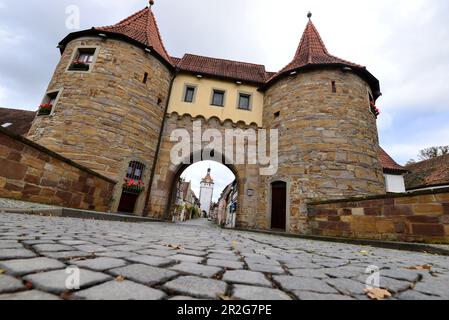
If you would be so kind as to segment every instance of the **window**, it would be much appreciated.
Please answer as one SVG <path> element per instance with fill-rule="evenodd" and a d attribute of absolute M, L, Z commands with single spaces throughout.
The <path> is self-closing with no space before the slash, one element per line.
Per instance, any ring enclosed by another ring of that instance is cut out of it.
<path fill-rule="evenodd" d="M 56 92 L 52 92 L 47 94 L 44 99 L 42 103 L 39 107 L 38 114 L 38 116 L 46 116 L 51 115 L 56 104 L 59 93 L 57 90 Z"/>
<path fill-rule="evenodd" d="M 184 102 L 191 103 L 193 103 L 195 94 L 195 87 L 191 86 L 187 86 L 185 90 Z"/>
<path fill-rule="evenodd" d="M 280 116 L 280 112 L 279 111 L 275 113 L 274 114 L 274 118 L 279 118 Z"/>
<path fill-rule="evenodd" d="M 70 71 L 89 71 L 94 61 L 95 53 L 96 49 L 94 48 L 79 48 L 69 68 Z"/>
<path fill-rule="evenodd" d="M 142 81 L 145 85 L 147 83 L 148 77 L 149 76 L 148 72 L 145 72 L 144 74 L 143 81 Z"/>
<path fill-rule="evenodd" d="M 127 173 L 126 178 L 135 180 L 140 181 L 138 180 L 143 180 L 143 173 L 145 169 L 145 165 L 141 163 L 136 161 L 133 161 L 129 163 L 129 164 Z"/>
<path fill-rule="evenodd" d="M 218 106 L 222 107 L 224 106 L 224 102 L 225 92 L 220 90 L 214 90 L 213 92 L 212 103 L 210 103 L 214 106 Z"/>
<path fill-rule="evenodd" d="M 250 110 L 251 108 L 251 95 L 249 94 L 245 94 L 241 93 L 239 94 L 239 98 L 238 105 L 239 109 L 246 110 Z"/>

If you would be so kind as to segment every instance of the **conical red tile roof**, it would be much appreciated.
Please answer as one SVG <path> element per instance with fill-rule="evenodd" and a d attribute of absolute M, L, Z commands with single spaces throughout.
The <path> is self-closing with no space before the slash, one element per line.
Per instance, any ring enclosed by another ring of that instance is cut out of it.
<path fill-rule="evenodd" d="M 303 34 L 298 48 L 292 61 L 280 71 L 271 77 L 268 81 L 270 81 L 285 73 L 293 71 L 307 66 L 326 65 L 330 65 L 334 64 L 339 65 L 343 65 L 360 69 L 366 69 L 363 66 L 341 59 L 330 54 L 327 49 L 318 31 L 312 21 L 309 20 Z"/>
<path fill-rule="evenodd" d="M 147 7 L 146 8 L 136 13 L 114 25 L 95 28 L 97 30 L 106 31 L 124 35 L 139 42 L 144 45 L 152 48 L 166 61 L 171 64 L 172 61 L 165 48 L 158 28 L 156 20 L 151 8 Z"/>

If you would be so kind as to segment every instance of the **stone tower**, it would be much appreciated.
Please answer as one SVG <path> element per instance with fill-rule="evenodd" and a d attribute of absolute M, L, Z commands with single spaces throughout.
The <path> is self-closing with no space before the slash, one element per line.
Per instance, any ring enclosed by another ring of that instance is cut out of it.
<path fill-rule="evenodd" d="M 338 199 L 354 196 L 385 194 L 385 188 L 379 156 L 380 152 L 376 122 L 376 116 L 371 112 L 370 102 L 375 100 L 381 95 L 378 80 L 364 67 L 338 58 L 329 54 L 314 24 L 309 20 L 293 60 L 282 70 L 270 78 L 265 86 L 264 117 L 264 128 L 279 129 L 279 171 L 275 177 L 261 177 L 262 196 L 271 200 L 274 184 L 279 189 L 279 183 L 285 183 L 287 205 L 284 210 L 287 214 L 286 227 L 292 231 L 303 231 L 300 226 L 306 226 L 306 203 L 310 201 Z M 270 202 L 260 201 L 259 212 L 271 212 Z"/>
<path fill-rule="evenodd" d="M 127 205 L 118 211 L 142 213 L 162 125 L 166 107 L 173 70 L 170 58 L 164 47 L 152 10 L 148 7 L 142 10 L 113 26 L 94 28 L 70 34 L 58 44 L 62 55 L 42 103 L 52 106 L 51 112 L 36 117 L 28 136 L 32 140 L 72 160 L 119 182 L 116 188 L 112 206 L 113 212 L 118 209 L 122 195 L 122 188 L 125 178 L 144 181 L 145 189 L 139 194 L 127 194 Z"/>
<path fill-rule="evenodd" d="M 201 211 L 206 213 L 208 217 L 209 215 L 213 197 L 214 187 L 214 181 L 211 176 L 211 169 L 208 169 L 208 171 L 206 177 L 202 179 L 200 186 L 200 195 Z"/>

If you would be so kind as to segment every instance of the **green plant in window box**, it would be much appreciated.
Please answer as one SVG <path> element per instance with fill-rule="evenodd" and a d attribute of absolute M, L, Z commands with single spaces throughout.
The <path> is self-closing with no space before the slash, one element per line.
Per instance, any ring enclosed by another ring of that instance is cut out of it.
<path fill-rule="evenodd" d="M 39 116 L 41 116 L 50 115 L 52 111 L 53 105 L 49 104 L 43 104 L 39 106 L 38 115 Z"/>

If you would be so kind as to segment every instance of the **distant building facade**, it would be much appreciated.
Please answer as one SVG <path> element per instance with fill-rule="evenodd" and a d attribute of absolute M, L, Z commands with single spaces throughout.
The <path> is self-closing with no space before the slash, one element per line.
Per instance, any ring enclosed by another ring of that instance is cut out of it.
<path fill-rule="evenodd" d="M 210 215 L 213 196 L 215 184 L 214 181 L 211 176 L 211 169 L 208 169 L 207 175 L 202 180 L 200 184 L 200 194 L 199 198 L 201 206 L 201 212 L 205 215 L 203 216 L 207 217 Z"/>

